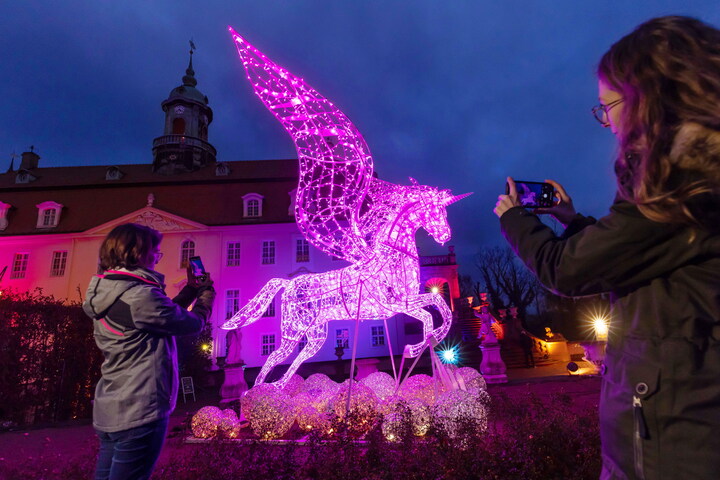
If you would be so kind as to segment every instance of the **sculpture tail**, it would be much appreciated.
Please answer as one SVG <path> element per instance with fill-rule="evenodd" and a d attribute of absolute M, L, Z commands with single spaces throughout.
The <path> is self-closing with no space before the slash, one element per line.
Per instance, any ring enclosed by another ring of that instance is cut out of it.
<path fill-rule="evenodd" d="M 239 310 L 220 327 L 223 329 L 230 330 L 248 325 L 258 320 L 263 314 L 279 291 L 285 287 L 289 281 L 288 279 L 274 278 L 269 281 L 266 284 L 255 297 Z"/>

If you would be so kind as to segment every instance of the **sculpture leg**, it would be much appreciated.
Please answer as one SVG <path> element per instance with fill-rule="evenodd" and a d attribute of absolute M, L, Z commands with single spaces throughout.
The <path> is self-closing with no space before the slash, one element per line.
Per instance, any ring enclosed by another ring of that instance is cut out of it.
<path fill-rule="evenodd" d="M 285 374 L 282 379 L 277 382 L 279 386 L 283 387 L 289 380 L 303 362 L 317 353 L 325 342 L 327 337 L 327 330 L 320 332 L 323 336 L 316 336 L 308 339 L 308 342 L 292 363 Z"/>
<path fill-rule="evenodd" d="M 275 366 L 287 358 L 291 354 L 294 347 L 297 343 L 297 341 L 289 340 L 283 337 L 279 348 L 271 353 L 261 370 L 254 384 L 257 385 L 264 382 L 266 377 Z"/>
<path fill-rule="evenodd" d="M 450 328 L 452 320 L 452 313 L 444 300 L 440 294 L 432 293 L 418 295 L 411 303 L 412 309 L 405 313 L 419 319 L 423 322 L 423 333 L 424 341 L 414 345 L 406 346 L 406 356 L 413 357 L 420 354 L 426 343 L 429 336 L 433 337 L 433 343 L 438 344 L 445 338 Z M 443 318 L 443 322 L 441 326 L 434 330 L 433 329 L 432 315 L 421 307 L 430 306 L 435 306 L 438 310 Z"/>
<path fill-rule="evenodd" d="M 420 354 L 426 345 L 427 338 L 431 333 L 433 325 L 433 319 L 431 314 L 427 311 L 420 308 L 415 309 L 404 312 L 404 313 L 421 321 L 423 325 L 423 341 L 420 342 L 414 345 L 406 345 L 404 352 L 404 356 L 407 358 L 413 358 Z"/>

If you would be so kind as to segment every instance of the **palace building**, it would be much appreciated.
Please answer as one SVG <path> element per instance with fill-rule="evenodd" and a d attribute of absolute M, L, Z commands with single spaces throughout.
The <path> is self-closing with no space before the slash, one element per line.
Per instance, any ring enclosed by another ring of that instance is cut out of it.
<path fill-rule="evenodd" d="M 198 254 L 214 280 L 217 296 L 212 317 L 214 363 L 226 355 L 226 331 L 218 327 L 250 299 L 273 277 L 290 278 L 299 274 L 341 268 L 347 263 L 330 257 L 308 244 L 295 225 L 294 202 L 298 171 L 297 159 L 229 161 L 218 157 L 207 137 L 213 115 L 207 97 L 198 90 L 191 59 L 181 84 L 161 104 L 165 115 L 163 135 L 153 139 L 152 162 L 120 164 L 111 166 L 42 167 L 41 158 L 33 150 L 23 153 L 19 167 L 12 162 L 7 172 L 0 175 L 0 289 L 11 288 L 20 292 L 41 288 L 44 293 L 73 301 L 81 300 L 92 275 L 98 273 L 98 249 L 103 238 L 114 226 L 129 222 L 145 224 L 164 233 L 161 248 L 164 254 L 156 269 L 166 276 L 167 295 L 175 295 L 185 283 L 187 258 Z M 419 321 L 399 316 L 387 321 L 365 321 L 359 325 L 358 358 L 387 356 L 389 341 L 395 354 L 401 352 L 405 344 L 420 341 L 421 330 Z M 280 308 L 278 295 L 261 320 L 242 329 L 241 356 L 248 367 L 261 366 L 280 342 Z M 422 280 L 426 288 L 443 288 L 454 310 L 459 294 L 455 256 L 451 254 L 422 258 Z M 328 341 L 311 361 L 336 360 L 335 348 L 352 346 L 354 322 L 338 321 L 329 324 Z"/>

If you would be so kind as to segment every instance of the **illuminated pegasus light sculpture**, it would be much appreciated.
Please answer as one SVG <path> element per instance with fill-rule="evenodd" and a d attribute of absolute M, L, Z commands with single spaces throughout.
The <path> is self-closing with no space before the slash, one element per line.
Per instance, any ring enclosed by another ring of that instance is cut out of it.
<path fill-rule="evenodd" d="M 240 56 L 255 93 L 282 124 L 295 142 L 299 160 L 299 183 L 296 195 L 295 214 L 298 227 L 311 244 L 330 255 L 349 261 L 352 265 L 332 271 L 306 274 L 289 279 L 273 278 L 257 294 L 221 327 L 232 330 L 257 321 L 282 288 L 281 341 L 279 348 L 272 352 L 257 377 L 256 384 L 262 383 L 274 367 L 289 357 L 302 339 L 306 337 L 307 343 L 275 386 L 283 387 L 301 364 L 319 351 L 328 337 L 328 322 L 332 320 L 385 320 L 401 312 L 422 321 L 424 340 L 417 344 L 405 346 L 404 358 L 418 357 L 427 345 L 442 342 L 450 327 L 453 314 L 439 293 L 420 293 L 419 262 L 414 233 L 421 227 L 437 242 L 443 244 L 452 237 L 445 207 L 467 195 L 453 196 L 449 191 L 418 184 L 413 180 L 410 186 L 395 185 L 373 177 L 373 161 L 368 147 L 359 131 L 339 109 L 300 79 L 274 63 L 230 28 Z M 433 318 L 425 306 L 434 306 L 444 319 L 440 327 L 433 329 Z"/>

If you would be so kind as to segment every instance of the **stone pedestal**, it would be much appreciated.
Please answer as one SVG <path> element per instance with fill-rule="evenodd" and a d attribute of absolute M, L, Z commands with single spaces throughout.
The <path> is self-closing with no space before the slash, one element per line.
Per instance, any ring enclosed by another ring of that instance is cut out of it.
<path fill-rule="evenodd" d="M 606 342 L 602 341 L 597 341 L 593 342 L 581 342 L 581 345 L 585 352 L 583 359 L 594 367 L 594 373 L 596 374 L 601 372 L 605 357 Z"/>
<path fill-rule="evenodd" d="M 225 404 L 240 399 L 243 394 L 248 390 L 248 387 L 244 377 L 244 370 L 243 365 L 236 364 L 234 365 L 230 365 L 225 368 L 225 379 L 220 391 L 221 399 L 222 397 L 221 403 Z"/>
<path fill-rule="evenodd" d="M 480 366 L 480 371 L 486 382 L 491 384 L 498 383 L 507 383 L 506 366 L 501 357 L 500 350 L 501 346 L 497 343 L 491 343 L 487 344 L 482 344 L 480 348 L 482 352 L 482 360 Z"/>
<path fill-rule="evenodd" d="M 371 374 L 378 371 L 377 365 L 379 364 L 379 359 L 375 358 L 365 358 L 356 360 L 355 364 L 357 369 L 357 373 L 354 380 L 359 381 Z"/>

